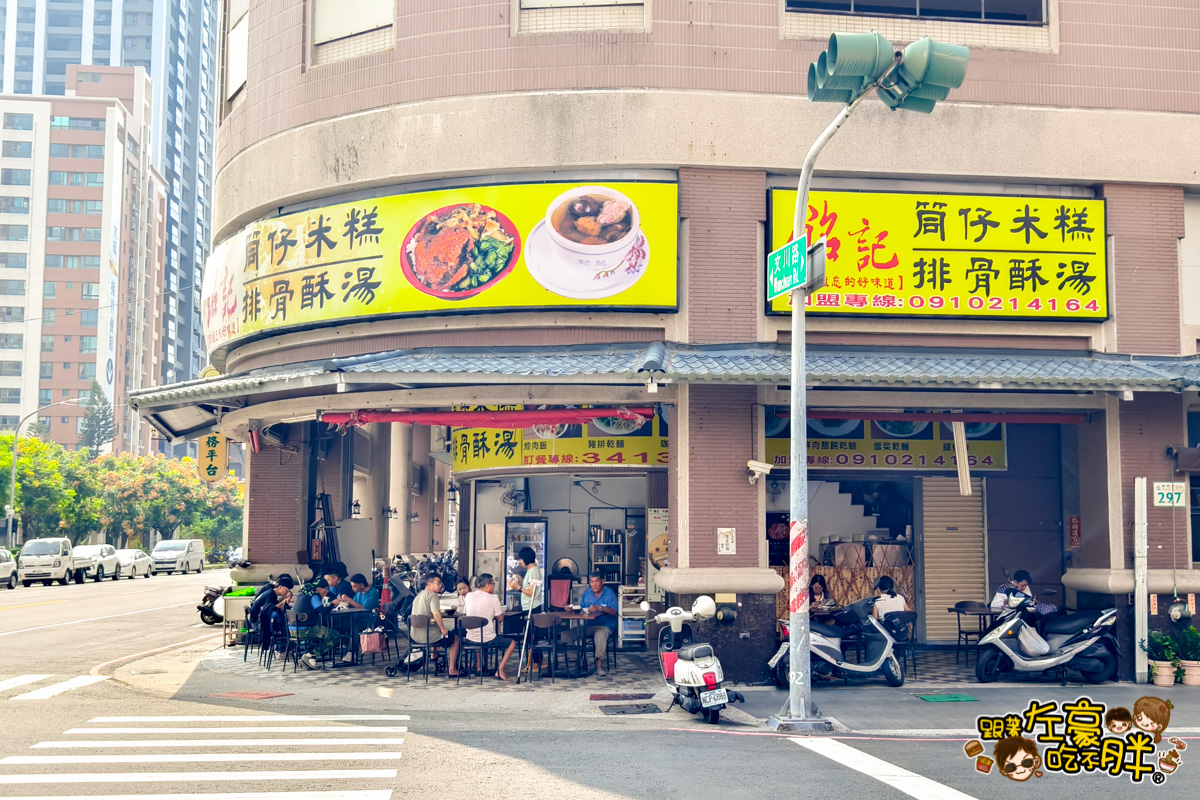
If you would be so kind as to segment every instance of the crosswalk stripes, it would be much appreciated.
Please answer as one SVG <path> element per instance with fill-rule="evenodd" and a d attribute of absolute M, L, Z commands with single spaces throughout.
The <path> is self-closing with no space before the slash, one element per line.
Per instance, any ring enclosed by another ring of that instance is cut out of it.
<path fill-rule="evenodd" d="M 0 680 L 0 691 L 5 691 L 9 689 L 16 688 L 28 684 L 37 682 L 52 677 L 52 675 L 22 675 L 11 678 Z"/>
<path fill-rule="evenodd" d="M 63 731 L 61 739 L 33 743 L 28 754 L 0 754 L 0 794 L 12 799 L 14 786 L 53 791 L 53 786 L 89 786 L 87 797 L 99 800 L 267 800 L 283 796 L 291 800 L 333 800 L 352 796 L 356 800 L 384 800 L 393 794 L 389 787 L 397 777 L 403 737 L 378 734 L 407 733 L 407 726 L 388 723 L 409 722 L 408 715 L 389 714 L 329 715 L 96 716 L 83 726 Z M 177 792 L 198 791 L 175 794 L 153 793 L 165 783 Z M 75 800 L 83 795 L 65 795 L 48 800 Z M 220 723 L 201 728 L 185 724 L 200 722 Z M 322 791 L 333 782 L 342 788 L 337 791 Z M 236 738 L 240 733 L 273 735 Z M 235 791 L 241 788 L 271 791 Z"/>
<path fill-rule="evenodd" d="M 82 675 L 75 677 L 14 696 L 8 697 L 9 700 L 47 700 L 67 692 L 107 680 L 107 676 L 93 675 Z M 57 677 L 52 674 L 27 674 L 0 680 L 0 692 L 42 682 Z"/>

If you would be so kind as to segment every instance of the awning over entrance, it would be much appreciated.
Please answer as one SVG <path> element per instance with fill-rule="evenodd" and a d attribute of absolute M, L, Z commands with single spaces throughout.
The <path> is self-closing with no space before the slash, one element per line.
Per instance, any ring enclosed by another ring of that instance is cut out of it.
<path fill-rule="evenodd" d="M 170 438 L 194 437 L 212 428 L 226 411 L 250 405 L 265 396 L 326 394 L 330 391 L 349 392 L 385 385 L 411 387 L 528 383 L 561 384 L 627 384 L 644 382 L 651 378 L 660 383 L 786 384 L 791 376 L 788 346 L 766 344 L 691 346 L 658 341 L 649 343 L 547 347 L 469 348 L 425 348 L 324 360 L 303 365 L 255 370 L 243 375 L 193 381 L 132 393 L 131 403 L 155 428 Z M 1136 359 L 1101 355 L 1033 355 L 998 353 L 810 349 L 807 364 L 808 384 L 813 387 L 844 388 L 1077 391 L 1180 391 L 1200 388 L 1200 359 Z"/>

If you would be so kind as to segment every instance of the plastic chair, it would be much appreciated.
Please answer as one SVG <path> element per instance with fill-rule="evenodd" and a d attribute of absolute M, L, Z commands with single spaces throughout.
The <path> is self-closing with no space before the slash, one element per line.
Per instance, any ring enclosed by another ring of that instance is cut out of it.
<path fill-rule="evenodd" d="M 982 616 L 976 617 L 976 625 L 974 629 L 970 628 L 964 629 L 963 624 L 964 612 L 989 611 L 990 607 L 983 603 L 974 601 L 962 601 L 955 604 L 954 609 L 956 616 L 958 635 L 956 643 L 956 665 L 958 662 L 959 654 L 963 647 L 966 646 L 965 663 L 969 667 L 969 659 L 972 645 L 977 645 L 984 632 L 984 620 Z"/>
<path fill-rule="evenodd" d="M 488 620 L 482 617 L 474 616 L 466 616 L 458 620 L 462 635 L 459 661 L 456 680 L 456 686 L 461 679 L 463 673 L 462 662 L 464 656 L 471 652 L 477 653 L 479 668 L 480 685 L 483 685 L 483 678 L 487 668 L 489 654 L 497 651 L 494 644 L 482 641 L 483 630 L 487 627 Z M 477 631 L 480 641 L 472 641 L 469 637 L 470 631 Z"/>

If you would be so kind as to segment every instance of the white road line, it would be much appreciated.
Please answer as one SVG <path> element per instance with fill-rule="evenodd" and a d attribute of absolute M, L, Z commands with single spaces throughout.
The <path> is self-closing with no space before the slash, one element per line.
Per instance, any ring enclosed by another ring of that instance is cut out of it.
<path fill-rule="evenodd" d="M 401 752 L 377 752 L 305 753 L 202 753 L 180 754 L 151 753 L 141 754 L 62 755 L 46 756 L 11 756 L 0 759 L 0 765 L 95 764 L 172 763 L 192 763 L 254 761 L 268 762 L 275 761 L 309 761 L 332 760 L 344 761 L 367 760 L 401 760 Z"/>
<path fill-rule="evenodd" d="M 790 740 L 800 746 L 877 780 L 919 800 L 976 800 L 971 796 L 959 791 L 870 755 L 841 741 L 827 738 L 791 738 Z"/>
<path fill-rule="evenodd" d="M 148 734 L 189 733 L 262 733 L 283 731 L 287 733 L 356 733 L 361 732 L 404 733 L 408 730 L 406 726 L 365 726 L 342 725 L 338 726 L 291 726 L 284 728 L 277 726 L 183 727 L 109 728 L 100 727 L 92 728 L 76 728 L 67 730 L 64 734 Z"/>
<path fill-rule="evenodd" d="M 102 681 L 107 680 L 107 676 L 86 675 L 77 677 L 20 695 L 11 698 L 11 700 L 45 700 L 68 691 Z"/>
<path fill-rule="evenodd" d="M 187 602 L 164 606 L 144 609 L 99 617 L 75 620 L 10 631 L 0 632 L 0 637 L 71 625 L 108 619 L 186 606 L 195 605 L 194 601 Z"/>
<path fill-rule="evenodd" d="M 82 740 L 70 742 L 49 741 L 31 745 L 31 749 L 72 749 L 171 747 L 186 747 L 201 748 L 206 747 L 303 746 L 317 745 L 324 746 L 350 745 L 355 746 L 370 744 L 390 745 L 403 743 L 404 739 L 395 737 L 351 737 L 331 739 L 274 738 L 233 739 L 222 737 L 214 737 L 209 739 L 175 740 Z"/>
<path fill-rule="evenodd" d="M 131 796 L 139 800 L 345 800 L 346 792 L 342 790 L 334 791 L 261 792 L 233 793 L 142 794 L 132 795 L 86 795 L 91 800 L 130 800 Z M 355 790 L 352 794 L 353 800 L 391 800 L 392 790 L 387 790 Z M 81 800 L 81 795 L 59 796 L 50 796 L 40 795 L 36 797 L 12 797 L 5 800 Z"/>
<path fill-rule="evenodd" d="M 337 715 L 299 715 L 277 714 L 275 715 L 214 715 L 206 716 L 198 715 L 176 716 L 102 716 L 93 718 L 88 722 L 97 723 L 120 722 L 209 722 L 287 722 L 310 721 L 410 721 L 410 715 L 400 714 L 359 714 Z"/>
<path fill-rule="evenodd" d="M 51 674 L 45 675 L 24 675 L 0 681 L 0 691 L 4 691 L 9 689 L 36 682 L 54 676 Z"/>
<path fill-rule="evenodd" d="M 27 784 L 104 783 L 179 782 L 259 781 L 342 780 L 376 778 L 395 778 L 398 773 L 395 769 L 268 771 L 260 772 L 181 772 L 159 773 L 154 772 L 126 773 L 14 774 L 0 776 L 0 785 Z"/>

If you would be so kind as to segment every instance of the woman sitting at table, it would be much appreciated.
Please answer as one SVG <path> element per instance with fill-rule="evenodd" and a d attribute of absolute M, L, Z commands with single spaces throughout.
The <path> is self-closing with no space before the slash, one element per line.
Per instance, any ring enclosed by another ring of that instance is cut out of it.
<path fill-rule="evenodd" d="M 873 585 L 873 589 L 879 591 L 879 595 L 873 607 L 873 615 L 878 619 L 882 619 L 888 612 L 910 610 L 904 596 L 899 594 L 895 591 L 893 578 L 885 575 L 878 578 Z"/>
<path fill-rule="evenodd" d="M 820 574 L 815 574 L 812 579 L 809 587 L 810 613 L 819 615 L 831 613 L 838 608 L 838 604 L 829 594 L 825 577 Z"/>

